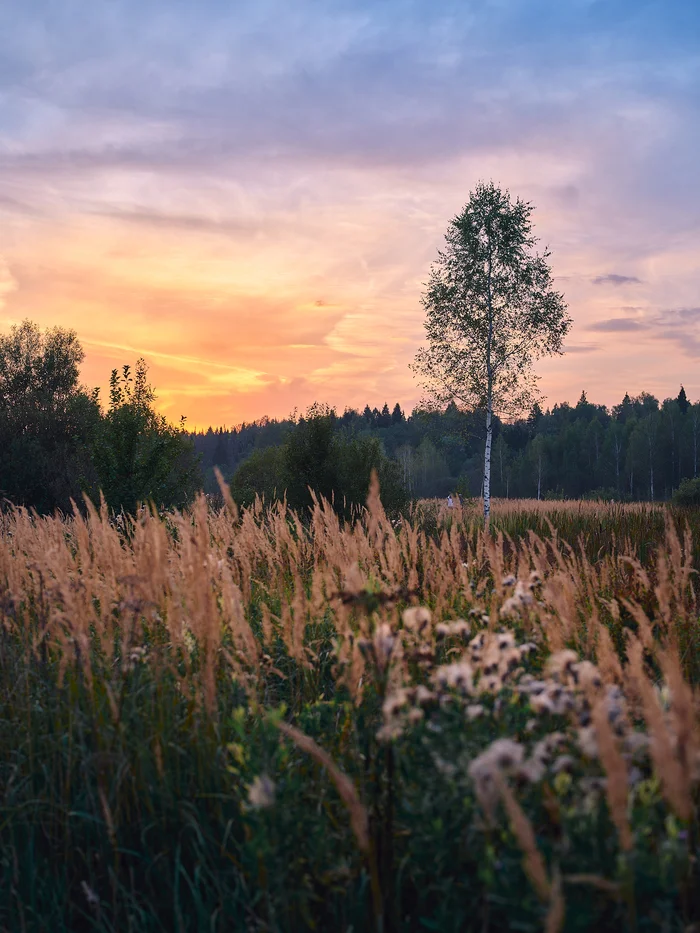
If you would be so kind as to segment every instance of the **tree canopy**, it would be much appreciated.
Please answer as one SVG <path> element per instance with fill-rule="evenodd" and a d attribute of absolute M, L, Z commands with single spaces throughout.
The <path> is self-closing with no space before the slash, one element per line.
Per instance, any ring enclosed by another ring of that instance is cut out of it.
<path fill-rule="evenodd" d="M 440 404 L 451 402 L 485 412 L 486 430 L 483 489 L 485 522 L 490 514 L 490 473 L 493 414 L 516 415 L 536 399 L 536 379 L 532 364 L 544 355 L 561 353 L 564 339 L 571 325 L 563 296 L 553 288 L 548 251 L 534 252 L 538 239 L 532 234 L 532 205 L 512 196 L 492 183 L 479 183 L 460 214 L 450 222 L 445 238 L 445 248 L 439 252 L 421 301 L 426 311 L 426 346 L 420 349 L 413 364 L 431 401 Z"/>
<path fill-rule="evenodd" d="M 133 374 L 128 365 L 112 373 L 108 411 L 101 411 L 98 391 L 81 386 L 78 373 L 85 354 L 75 332 L 57 326 L 43 331 L 27 320 L 0 337 L 0 494 L 12 502 L 45 513 L 58 509 L 69 511 L 75 501 L 79 506 L 85 493 L 95 500 L 102 490 L 109 505 L 116 510 L 123 509 L 133 512 L 139 503 L 151 500 L 162 506 L 184 505 L 200 485 L 199 468 L 192 441 L 182 426 L 175 428 L 153 409 L 155 394 L 147 379 L 147 366 L 140 359 Z"/>

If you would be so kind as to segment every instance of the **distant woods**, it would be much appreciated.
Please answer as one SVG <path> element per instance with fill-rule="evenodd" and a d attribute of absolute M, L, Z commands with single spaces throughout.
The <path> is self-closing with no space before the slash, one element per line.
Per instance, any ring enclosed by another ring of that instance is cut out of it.
<path fill-rule="evenodd" d="M 700 470 L 700 402 L 690 403 L 682 386 L 677 395 L 661 402 L 651 394 L 627 395 L 612 408 L 590 402 L 584 390 L 575 406 L 564 402 L 545 410 L 534 404 L 527 416 L 507 423 L 494 417 L 492 492 L 498 498 L 601 498 L 623 500 L 665 500 L 674 495 L 683 502 L 700 498 L 693 482 Z M 367 444 L 371 440 L 392 465 L 392 477 L 401 483 L 408 498 L 444 497 L 450 492 L 474 498 L 481 495 L 485 434 L 482 411 L 464 412 L 452 403 L 437 411 L 414 410 L 409 416 L 397 404 L 391 409 L 386 403 L 382 408 L 346 409 L 343 414 L 326 411 L 339 450 L 344 444 Z M 204 471 L 206 490 L 216 492 L 212 466 L 217 465 L 246 502 L 255 490 L 268 496 L 281 495 L 286 447 L 297 433 L 300 438 L 309 435 L 308 418 L 272 420 L 266 418 L 230 429 L 212 429 L 191 435 Z M 327 477 L 314 477 L 317 485 L 327 481 Z"/>
<path fill-rule="evenodd" d="M 108 399 L 80 385 L 79 368 L 84 353 L 74 332 L 58 328 L 43 331 L 27 321 L 0 337 L 0 498 L 44 512 L 72 510 L 72 500 L 81 505 L 84 493 L 98 503 L 101 491 L 112 510 L 132 512 L 145 501 L 164 508 L 185 506 L 199 489 L 218 495 L 214 465 L 223 472 L 239 505 L 248 505 L 259 495 L 269 502 L 284 496 L 292 507 L 303 510 L 312 503 L 310 488 L 333 503 L 339 515 L 348 515 L 365 500 L 372 470 L 378 472 L 384 505 L 395 513 L 413 499 L 454 494 L 481 496 L 485 435 L 483 410 L 465 411 L 450 403 L 439 410 L 405 412 L 400 405 L 338 411 L 316 403 L 301 417 L 267 420 L 189 434 L 182 423 L 173 426 L 155 410 L 156 397 L 143 360 L 112 372 Z M 590 402 L 584 391 L 576 405 L 557 404 L 547 411 L 534 404 L 527 416 L 507 423 L 493 417 L 492 489 L 494 496 L 514 498 L 601 498 L 627 500 L 664 500 L 672 497 L 684 504 L 700 502 L 700 402 L 691 403 L 682 387 L 676 396 L 661 401 L 648 393 L 625 397 L 611 409 Z"/>

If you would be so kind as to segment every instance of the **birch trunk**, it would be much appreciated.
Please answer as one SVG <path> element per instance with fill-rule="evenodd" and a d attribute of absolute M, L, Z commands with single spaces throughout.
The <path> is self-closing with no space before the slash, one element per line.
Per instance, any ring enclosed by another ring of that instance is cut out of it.
<path fill-rule="evenodd" d="M 486 422 L 486 439 L 484 461 L 483 495 L 484 509 L 484 524 L 487 529 L 490 521 L 490 498 L 491 462 L 492 438 L 492 407 L 490 398 L 487 405 Z"/>
<path fill-rule="evenodd" d="M 492 257 L 489 253 L 487 268 L 487 290 L 488 328 L 486 354 L 486 374 L 487 378 L 486 409 L 486 439 L 484 459 L 484 476 L 483 491 L 484 513 L 484 527 L 488 529 L 490 521 L 490 487 L 491 465 L 492 431 L 493 397 L 493 374 L 491 353 L 493 337 L 493 307 L 492 284 L 491 278 L 492 274 Z"/>

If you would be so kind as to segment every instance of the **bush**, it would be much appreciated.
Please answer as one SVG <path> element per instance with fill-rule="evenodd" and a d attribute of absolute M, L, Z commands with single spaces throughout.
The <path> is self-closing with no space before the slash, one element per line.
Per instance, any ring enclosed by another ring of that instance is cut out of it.
<path fill-rule="evenodd" d="M 231 481 L 230 487 L 233 498 L 242 507 L 251 506 L 257 494 L 268 503 L 284 498 L 286 491 L 285 452 L 283 447 L 276 446 L 263 449 L 256 449 L 250 456 L 236 471 Z"/>
<path fill-rule="evenodd" d="M 232 495 L 239 505 L 249 506 L 258 494 L 269 502 L 286 497 L 291 508 L 304 512 L 313 505 L 312 493 L 329 501 L 338 515 L 349 519 L 356 508 L 363 506 L 367 498 L 372 472 L 376 471 L 380 485 L 382 501 L 387 512 L 394 514 L 405 508 L 408 502 L 408 496 L 402 481 L 399 464 L 387 458 L 378 439 L 370 436 L 346 436 L 337 429 L 337 420 L 333 410 L 316 405 L 310 408 L 283 445 L 255 452 L 236 471 L 230 485 Z"/>
<path fill-rule="evenodd" d="M 683 479 L 678 488 L 673 495 L 673 504 L 679 506 L 693 506 L 700 505 L 700 476 L 692 479 Z"/>

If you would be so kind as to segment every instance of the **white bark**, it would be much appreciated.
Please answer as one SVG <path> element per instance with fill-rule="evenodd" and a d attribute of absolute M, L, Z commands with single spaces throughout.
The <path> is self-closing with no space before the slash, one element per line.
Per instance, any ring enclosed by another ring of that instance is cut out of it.
<path fill-rule="evenodd" d="M 490 498 L 491 461 L 492 439 L 492 413 L 491 402 L 489 398 L 486 416 L 486 440 L 484 462 L 483 498 L 484 506 L 484 523 L 487 528 L 490 520 Z"/>
<path fill-rule="evenodd" d="M 488 331 L 486 353 L 487 398 L 486 413 L 486 439 L 484 461 L 484 487 L 483 491 L 484 513 L 484 526 L 488 529 L 490 521 L 490 487 L 491 465 L 492 431 L 493 399 L 493 372 L 492 365 L 493 317 L 492 288 L 491 282 L 492 268 L 492 259 L 489 253 L 487 272 Z"/>
<path fill-rule="evenodd" d="M 620 457 L 622 445 L 620 439 L 615 435 L 613 439 L 614 441 L 615 460 L 616 472 L 616 487 L 619 494 L 620 491 Z"/>

